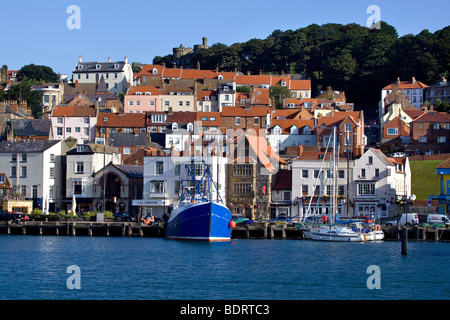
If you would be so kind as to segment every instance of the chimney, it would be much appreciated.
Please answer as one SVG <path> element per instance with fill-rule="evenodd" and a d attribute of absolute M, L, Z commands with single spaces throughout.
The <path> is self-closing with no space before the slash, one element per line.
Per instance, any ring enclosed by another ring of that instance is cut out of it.
<path fill-rule="evenodd" d="M 107 62 L 111 62 L 110 56 L 109 58 L 108 56 Z"/>
<path fill-rule="evenodd" d="M 80 54 L 78 62 L 81 63 L 82 63 L 82 58 Z"/>
<path fill-rule="evenodd" d="M 262 75 L 262 69 L 259 70 L 259 75 Z"/>
<path fill-rule="evenodd" d="M 396 83 L 398 86 L 400 83 L 400 79 L 398 76 Z"/>
<path fill-rule="evenodd" d="M 301 156 L 304 150 L 304 148 L 300 143 L 298 146 L 298 155 L 297 153 L 298 157 L 302 157 Z"/>
<path fill-rule="evenodd" d="M 412 77 L 412 84 L 415 84 L 416 80 L 415 77 Z"/>
<path fill-rule="evenodd" d="M 250 71 L 247 71 L 247 75 L 251 75 Z"/>
<path fill-rule="evenodd" d="M 80 81 L 76 80 L 75 83 L 74 87 L 77 88 L 78 88 L 79 82 Z"/>

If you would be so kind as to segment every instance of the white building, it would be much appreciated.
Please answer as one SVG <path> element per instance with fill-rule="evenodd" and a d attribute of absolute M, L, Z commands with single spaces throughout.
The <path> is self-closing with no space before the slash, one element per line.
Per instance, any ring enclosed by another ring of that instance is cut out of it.
<path fill-rule="evenodd" d="M 6 173 L 13 187 L 13 195 L 19 195 L 24 198 L 33 200 L 33 207 L 52 212 L 56 212 L 60 208 L 62 199 L 61 195 L 62 175 L 61 169 L 62 143 L 58 140 L 25 140 L 21 141 L 4 141 L 0 142 L 0 172 Z M 46 201 L 50 206 L 46 209 Z"/>
<path fill-rule="evenodd" d="M 381 95 L 381 99 L 379 103 L 379 115 L 380 119 L 386 112 L 385 104 L 385 100 L 386 96 L 390 94 L 395 87 L 397 87 L 399 91 L 401 90 L 409 100 L 416 108 L 420 109 L 424 102 L 425 90 L 428 86 L 418 81 L 414 77 L 409 81 L 400 81 L 400 78 L 397 79 L 397 81 L 390 84 L 382 89 Z"/>
<path fill-rule="evenodd" d="M 298 216 L 300 218 L 311 215 L 322 216 L 329 216 L 331 212 L 333 183 L 332 174 L 332 168 L 330 159 L 331 153 L 327 152 L 324 159 L 324 152 L 303 152 L 298 160 L 292 160 L 292 198 L 291 216 Z M 351 176 L 353 169 L 353 165 L 352 161 L 347 162 L 344 158 L 338 162 L 337 175 L 337 212 L 339 217 L 348 217 L 347 204 L 347 200 L 352 193 L 351 186 L 346 178 Z"/>
<path fill-rule="evenodd" d="M 71 206 L 72 195 L 75 195 L 78 207 L 85 211 L 92 211 L 100 209 L 94 202 L 94 198 L 103 190 L 102 174 L 95 181 L 94 174 L 102 169 L 106 165 L 110 163 L 117 164 L 121 164 L 121 154 L 112 147 L 106 146 L 106 151 L 103 145 L 95 144 L 82 144 L 67 152 L 66 169 L 66 189 L 64 193 L 67 203 Z"/>
<path fill-rule="evenodd" d="M 75 82 L 77 79 L 79 83 L 98 83 L 103 75 L 108 91 L 116 95 L 120 93 L 126 93 L 127 89 L 132 85 L 133 77 L 132 67 L 128 62 L 128 60 L 126 56 L 123 61 L 117 61 L 113 62 L 108 58 L 108 62 L 83 62 L 80 55 L 78 62 L 73 71 L 72 81 Z"/>
<path fill-rule="evenodd" d="M 355 161 L 352 179 L 354 194 L 350 196 L 353 215 L 370 215 L 374 214 L 376 218 L 386 218 L 399 214 L 404 208 L 397 205 L 400 201 L 403 201 L 411 196 L 411 172 L 408 158 L 387 158 L 380 150 L 371 148 L 364 153 L 365 154 Z"/>
<path fill-rule="evenodd" d="M 187 164 L 199 182 L 202 177 L 208 163 L 212 178 L 220 192 L 217 193 L 215 188 L 211 185 L 211 199 L 216 200 L 219 196 L 225 203 L 225 178 L 226 180 L 225 167 L 227 160 L 225 157 L 210 156 L 206 157 L 184 157 L 167 156 L 163 157 L 144 157 L 144 176 L 143 199 L 146 200 L 148 205 L 143 209 L 143 215 L 150 214 L 156 217 L 162 217 L 164 213 L 170 213 L 169 207 L 175 206 L 181 192 L 182 181 L 185 186 L 193 186 L 189 172 L 186 166 Z"/>

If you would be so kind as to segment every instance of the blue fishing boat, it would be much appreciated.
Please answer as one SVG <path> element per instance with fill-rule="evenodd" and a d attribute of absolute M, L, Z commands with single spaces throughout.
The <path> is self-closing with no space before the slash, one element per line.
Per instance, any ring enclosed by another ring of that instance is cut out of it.
<path fill-rule="evenodd" d="M 231 212 L 224 204 L 217 189 L 216 185 L 212 179 L 210 171 L 207 165 L 205 172 L 200 180 L 196 180 L 194 175 L 190 167 L 186 165 L 191 178 L 190 188 L 195 190 L 193 191 L 183 185 L 186 180 L 182 180 L 180 189 L 181 193 L 177 208 L 172 211 L 166 226 L 166 238 L 181 240 L 225 241 L 229 241 L 231 236 L 231 231 L 235 224 L 232 220 Z M 216 188 L 217 194 L 215 200 L 211 199 L 211 183 Z"/>

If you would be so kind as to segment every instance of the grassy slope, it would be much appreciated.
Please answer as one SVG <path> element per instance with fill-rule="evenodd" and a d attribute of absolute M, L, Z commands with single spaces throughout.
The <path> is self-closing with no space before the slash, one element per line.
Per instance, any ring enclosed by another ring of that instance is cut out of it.
<path fill-rule="evenodd" d="M 440 182 L 439 177 L 436 173 L 435 167 L 441 163 L 442 163 L 442 160 L 429 160 L 425 161 L 410 161 L 411 172 L 412 176 L 412 194 L 416 194 L 417 200 L 427 200 L 428 195 L 431 195 L 440 189 Z"/>

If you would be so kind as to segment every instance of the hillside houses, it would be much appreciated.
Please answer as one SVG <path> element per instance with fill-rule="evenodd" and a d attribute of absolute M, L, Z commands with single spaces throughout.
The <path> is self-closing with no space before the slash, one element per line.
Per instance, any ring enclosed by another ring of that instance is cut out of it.
<path fill-rule="evenodd" d="M 121 62 L 84 62 L 80 59 L 73 73 L 72 82 L 60 84 L 58 96 L 50 91 L 43 104 L 49 128 L 47 136 L 40 138 L 49 142 L 54 141 L 62 146 L 60 171 L 61 187 L 57 204 L 51 205 L 50 210 L 70 210 L 72 194 L 76 196 L 78 212 L 104 210 L 137 214 L 138 210 L 132 206 L 131 199 L 143 199 L 149 205 L 140 209 L 160 217 L 168 213 L 179 194 L 179 178 L 188 176 L 181 172 L 187 162 L 199 176 L 208 164 L 218 184 L 220 196 L 234 213 L 253 219 L 269 219 L 281 214 L 294 215 L 315 214 L 320 215 L 329 212 L 329 201 L 312 211 L 306 208 L 323 192 L 329 196 L 328 170 L 318 170 L 324 161 L 324 152 L 330 145 L 330 135 L 336 128 L 338 149 L 340 154 L 339 175 L 339 214 L 346 216 L 366 213 L 386 217 L 394 214 L 395 210 L 386 206 L 386 201 L 395 201 L 407 196 L 409 191 L 404 185 L 410 185 L 407 160 L 385 158 L 375 149 L 368 149 L 364 126 L 364 112 L 356 109 L 347 100 L 344 92 L 328 88 L 315 97 L 311 89 L 311 81 L 288 75 L 246 74 L 197 69 L 167 68 L 163 65 L 142 65 L 140 71 L 130 76 L 126 59 Z M 391 135 L 396 124 L 399 128 L 394 138 L 411 136 L 411 141 L 419 141 L 426 131 L 428 141 L 443 143 L 447 127 L 444 114 L 437 120 L 425 111 L 408 105 L 406 95 L 402 103 L 390 92 L 385 96 L 388 110 L 383 118 L 383 128 Z M 275 86 L 284 87 L 290 91 L 292 97 L 282 99 L 281 109 L 276 108 L 269 89 Z M 376 160 L 378 173 L 387 179 L 375 175 L 368 179 L 361 176 L 362 169 L 371 170 L 376 166 L 367 167 L 368 156 Z M 23 187 L 21 183 L 8 175 L 15 171 L 8 164 L 3 170 L 15 191 Z M 389 196 L 365 194 L 374 188 L 373 179 L 377 190 L 389 190 Z M 31 197 L 36 204 L 45 202 L 46 194 L 38 192 L 37 197 Z M 439 122 L 439 130 L 433 123 L 433 133 L 423 127 L 426 119 L 429 123 Z M 15 122 L 5 119 L 5 126 L 19 128 Z M 6 157 L 17 159 L 13 152 L 5 151 Z M 49 85 L 36 90 L 57 90 Z M 322 178 L 318 189 L 315 181 Z M 31 192 L 23 189 L 27 198 Z M 205 158 L 211 157 L 210 165 Z M 31 136 L 25 139 L 39 139 Z M 401 92 L 394 88 L 395 94 Z"/>

